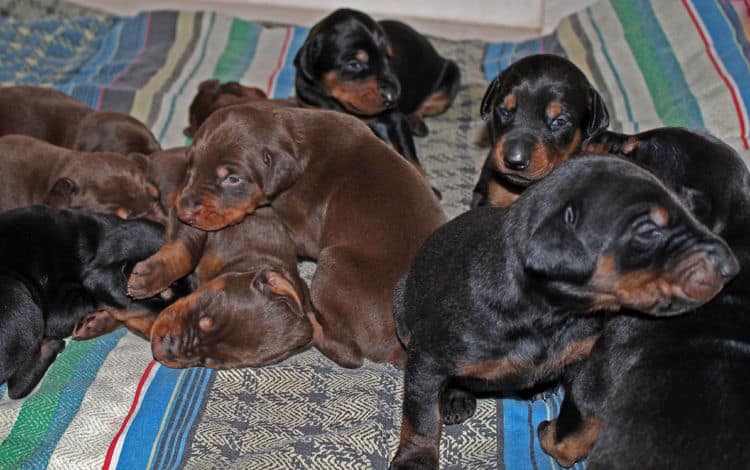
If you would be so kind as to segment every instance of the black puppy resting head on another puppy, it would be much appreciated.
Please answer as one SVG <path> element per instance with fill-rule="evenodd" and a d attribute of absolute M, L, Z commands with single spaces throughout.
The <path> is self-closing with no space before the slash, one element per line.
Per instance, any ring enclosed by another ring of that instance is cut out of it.
<path fill-rule="evenodd" d="M 510 65 L 491 82 L 482 101 L 480 110 L 483 120 L 488 121 L 492 145 L 475 192 L 474 205 L 488 204 L 506 207 L 511 201 L 493 193 L 500 192 L 495 186 L 510 186 L 516 195 L 524 188 L 544 177 L 562 162 L 581 150 L 583 142 L 609 125 L 608 112 L 600 96 L 580 69 L 563 57 L 546 54 L 539 54 L 526 57 Z"/>
<path fill-rule="evenodd" d="M 408 350 L 400 446 L 391 468 L 432 468 L 436 466 L 442 423 L 460 421 L 473 412 L 471 391 L 519 392 L 556 382 L 567 367 L 587 357 L 601 331 L 600 310 L 634 309 L 655 316 L 673 316 L 708 302 L 740 270 L 736 259 L 725 242 L 696 220 L 673 193 L 648 171 L 615 156 L 583 156 L 572 158 L 522 194 L 518 201 L 504 209 L 488 208 L 474 209 L 438 228 L 420 248 L 409 272 L 395 288 L 394 309 L 398 335 Z"/>

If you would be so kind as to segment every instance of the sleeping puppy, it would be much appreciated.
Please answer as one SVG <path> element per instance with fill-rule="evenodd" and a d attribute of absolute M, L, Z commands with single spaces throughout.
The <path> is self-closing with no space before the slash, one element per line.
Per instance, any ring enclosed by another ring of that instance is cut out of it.
<path fill-rule="evenodd" d="M 246 87 L 234 81 L 230 82 L 220 83 L 219 80 L 212 79 L 203 81 L 199 85 L 198 92 L 191 103 L 189 110 L 189 126 L 183 130 L 184 135 L 192 138 L 199 127 L 208 117 L 212 113 L 218 109 L 226 106 L 248 102 L 267 99 L 266 93 L 262 90 L 256 87 Z"/>
<path fill-rule="evenodd" d="M 1 113 L 0 118 L 0 135 L 13 134 L 28 135 L 65 148 L 88 152 L 109 152 L 123 154 L 134 152 L 149 154 L 160 149 L 160 145 L 148 128 L 133 117 L 121 113 L 104 111 L 95 111 L 72 97 L 54 89 L 30 86 L 12 86 L 0 88 L 0 109 L 13 109 L 14 113 Z"/>
<path fill-rule="evenodd" d="M 166 218 L 166 213 L 159 200 L 160 195 L 157 187 L 149 181 L 140 165 L 123 155 L 101 152 L 86 153 L 62 148 L 31 137 L 19 135 L 0 136 L 0 172 L 3 176 L 4 185 L 0 189 L 0 211 L 33 204 L 44 204 L 55 207 L 84 209 L 93 211 L 114 213 L 123 218 L 143 217 L 163 223 Z"/>
<path fill-rule="evenodd" d="M 148 318 L 128 312 L 96 312 L 86 317 L 84 327 L 77 330 L 79 338 L 97 336 L 123 325 L 151 341 L 154 359 L 168 366 L 181 368 L 200 365 L 212 368 L 258 367 L 278 362 L 312 346 L 312 327 L 305 313 L 312 310 L 307 286 L 299 276 L 293 242 L 282 223 L 271 208 L 261 208 L 238 224 L 208 234 L 196 271 L 199 287 L 192 294 L 182 298 L 160 313 L 149 313 Z"/>
<path fill-rule="evenodd" d="M 504 209 L 489 207 L 469 211 L 436 230 L 421 246 L 407 275 L 397 285 L 394 295 L 394 313 L 398 335 L 407 348 L 401 440 L 391 468 L 437 468 L 442 424 L 459 422 L 474 414 L 475 392 L 518 392 L 556 383 L 568 367 L 586 358 L 599 336 L 603 320 L 602 310 L 634 309 L 658 318 L 681 314 L 710 300 L 738 271 L 737 261 L 724 241 L 697 222 L 672 192 L 646 171 L 617 157 L 594 155 L 570 159 L 528 190 L 513 204 Z"/>
<path fill-rule="evenodd" d="M 739 260 L 740 272 L 715 299 L 690 314 L 668 321 L 631 317 L 618 318 L 608 322 L 589 359 L 566 375 L 564 399 L 558 419 L 540 424 L 539 435 L 543 449 L 566 466 L 589 455 L 588 469 L 644 468 L 740 468 L 750 459 L 750 449 L 736 442 L 750 420 L 750 410 L 745 403 L 750 393 L 750 281 L 750 244 L 746 235 L 750 229 L 750 174 L 742 158 L 730 147 L 712 136 L 681 128 L 660 128 L 634 135 L 605 133 L 595 139 L 588 148 L 597 151 L 612 151 L 649 169 L 684 198 L 699 220 L 725 239 Z"/>
<path fill-rule="evenodd" d="M 122 220 L 113 215 L 52 208 L 44 206 L 31 206 L 0 213 L 0 322 L 3 326 L 0 330 L 0 383 L 8 382 L 8 395 L 16 400 L 29 394 L 65 345 L 63 339 L 71 334 L 77 322 L 88 313 L 101 309 L 122 310 L 133 312 L 158 312 L 179 296 L 190 292 L 190 281 L 179 280 L 160 296 L 134 301 L 126 297 L 126 283 L 130 271 L 138 260 L 155 252 L 162 244 L 164 229 L 158 224 L 144 220 Z"/>
<path fill-rule="evenodd" d="M 471 207 L 486 205 L 504 207 L 512 203 L 524 189 L 545 176 L 562 162 L 579 151 L 585 141 L 606 128 L 609 123 L 608 111 L 602 99 L 579 68 L 564 57 L 546 54 L 539 54 L 526 57 L 510 65 L 491 82 L 482 100 L 480 111 L 482 117 L 488 124 L 492 147 L 483 165 L 479 179 L 473 191 Z"/>
<path fill-rule="evenodd" d="M 355 115 L 366 121 L 375 133 L 422 172 L 412 135 L 425 136 L 428 131 L 421 117 L 442 113 L 451 105 L 460 85 L 460 71 L 456 63 L 439 55 L 426 38 L 404 23 L 388 20 L 377 22 L 363 12 L 350 9 L 338 9 L 312 27 L 294 62 L 296 68 L 295 89 L 297 99 L 305 106 L 335 110 Z"/>

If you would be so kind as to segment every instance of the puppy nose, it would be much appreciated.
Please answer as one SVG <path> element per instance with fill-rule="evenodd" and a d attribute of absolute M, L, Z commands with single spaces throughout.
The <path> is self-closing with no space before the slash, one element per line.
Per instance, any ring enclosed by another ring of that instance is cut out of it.
<path fill-rule="evenodd" d="M 179 337 L 171 335 L 166 335 L 155 338 L 152 350 L 153 355 L 156 360 L 170 359 L 176 356 L 177 354 L 180 342 Z"/>
<path fill-rule="evenodd" d="M 381 88 L 381 98 L 383 106 L 389 108 L 395 106 L 395 93 L 389 88 Z"/>
<path fill-rule="evenodd" d="M 192 222 L 195 217 L 196 213 L 200 210 L 201 206 L 201 202 L 196 198 L 187 197 L 179 200 L 177 205 L 178 213 L 178 218 L 184 222 L 188 223 Z"/>
<path fill-rule="evenodd" d="M 728 247 L 722 244 L 718 244 L 711 252 L 712 257 L 717 264 L 720 274 L 725 281 L 731 280 L 733 278 L 740 272 L 741 267 L 736 257 Z"/>

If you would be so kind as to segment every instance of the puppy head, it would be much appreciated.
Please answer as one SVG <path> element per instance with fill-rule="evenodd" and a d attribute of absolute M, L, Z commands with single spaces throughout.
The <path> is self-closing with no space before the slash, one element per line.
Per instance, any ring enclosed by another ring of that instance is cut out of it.
<path fill-rule="evenodd" d="M 54 207 L 81 209 L 99 212 L 113 213 L 124 219 L 135 218 L 144 218 L 161 223 L 166 222 L 166 212 L 160 201 L 160 193 L 157 187 L 148 180 L 143 170 L 134 162 L 121 154 L 98 153 L 80 154 L 74 157 L 52 184 L 44 203 Z"/>
<path fill-rule="evenodd" d="M 143 123 L 128 115 L 115 112 L 96 111 L 88 114 L 79 123 L 73 147 L 76 150 L 88 152 L 110 152 L 125 155 L 132 152 L 139 152 L 147 155 L 162 149 L 152 133 Z"/>
<path fill-rule="evenodd" d="M 151 331 L 152 352 L 155 359 L 168 366 L 178 368 L 199 365 L 212 368 L 256 367 L 277 362 L 309 346 L 312 336 L 312 329 L 304 313 L 309 303 L 303 282 L 297 277 L 278 270 L 264 269 L 257 272 L 223 275 L 204 285 L 190 296 L 179 300 L 160 314 Z"/>
<path fill-rule="evenodd" d="M 681 203 L 676 196 L 649 173 L 633 164 L 612 156 L 586 156 L 572 159 L 535 186 L 526 191 L 510 209 L 533 214 L 532 233 L 523 259 L 526 270 L 545 287 L 572 303 L 573 308 L 585 310 L 615 310 L 624 307 L 659 316 L 677 315 L 711 300 L 739 270 L 738 262 L 726 243 L 697 221 Z M 523 201 L 522 207 L 513 208 Z"/>
<path fill-rule="evenodd" d="M 489 86 L 481 103 L 481 115 L 489 124 L 492 143 L 491 160 L 494 171 L 516 185 L 524 187 L 542 178 L 562 162 L 578 151 L 585 140 L 608 126 L 609 120 L 607 110 L 599 94 L 594 90 L 581 70 L 571 62 L 559 56 L 542 54 L 529 56 L 514 63 L 497 76 Z"/>
<path fill-rule="evenodd" d="M 211 114 L 218 109 L 235 104 L 247 102 L 268 99 L 264 91 L 256 87 L 247 87 L 242 85 L 237 82 L 226 82 L 222 84 L 217 80 L 207 80 L 200 83 L 198 92 L 191 103 L 189 110 L 189 126 L 184 129 L 184 134 L 189 137 L 193 137 L 196 131 Z"/>
<path fill-rule="evenodd" d="M 381 26 L 365 13 L 349 9 L 338 9 L 312 27 L 303 45 L 296 56 L 294 62 L 298 75 L 314 86 L 317 92 L 325 96 L 334 98 L 347 112 L 362 116 L 378 115 L 387 109 L 395 107 L 400 93 L 399 81 L 391 67 L 392 50 Z"/>
<path fill-rule="evenodd" d="M 183 222 L 204 230 L 215 230 L 238 223 L 247 215 L 293 184 L 302 173 L 303 163 L 299 156 L 298 141 L 301 137 L 291 108 L 286 108 L 268 103 L 256 103 L 251 105 L 238 105 L 215 112 L 200 129 L 188 152 L 188 165 L 184 185 L 176 203 L 177 215 Z"/>

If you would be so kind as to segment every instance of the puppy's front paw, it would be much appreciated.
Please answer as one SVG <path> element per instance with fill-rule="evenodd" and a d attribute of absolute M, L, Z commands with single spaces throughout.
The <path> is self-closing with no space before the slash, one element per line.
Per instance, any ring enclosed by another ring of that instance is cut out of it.
<path fill-rule="evenodd" d="M 72 333 L 73 340 L 84 340 L 98 337 L 115 330 L 123 324 L 117 320 L 106 310 L 99 310 L 90 313 L 83 317 L 75 326 Z"/>
<path fill-rule="evenodd" d="M 449 388 L 444 391 L 442 402 L 442 411 L 444 419 L 444 423 L 447 425 L 460 424 L 475 414 L 477 404 L 475 396 L 468 392 L 460 389 L 453 388 Z"/>
<path fill-rule="evenodd" d="M 127 292 L 130 297 L 136 299 L 141 299 L 151 297 L 168 288 L 171 282 L 168 278 L 166 271 L 166 264 L 157 254 L 138 263 L 134 267 L 128 280 Z"/>

